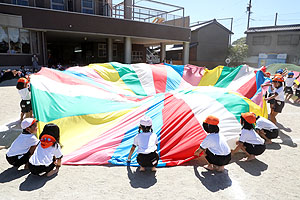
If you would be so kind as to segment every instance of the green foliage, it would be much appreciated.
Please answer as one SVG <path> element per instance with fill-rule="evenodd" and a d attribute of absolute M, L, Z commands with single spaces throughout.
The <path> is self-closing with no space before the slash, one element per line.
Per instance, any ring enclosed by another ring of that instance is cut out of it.
<path fill-rule="evenodd" d="M 233 63 L 239 65 L 243 63 L 246 58 L 247 58 L 248 46 L 246 43 L 246 38 L 244 37 L 233 42 L 231 46 L 229 48 L 229 53 L 228 57 L 230 58 L 232 64 Z"/>

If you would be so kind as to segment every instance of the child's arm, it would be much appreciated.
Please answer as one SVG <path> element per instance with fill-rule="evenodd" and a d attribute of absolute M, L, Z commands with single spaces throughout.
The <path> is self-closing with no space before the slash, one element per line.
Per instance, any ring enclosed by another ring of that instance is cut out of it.
<path fill-rule="evenodd" d="M 265 99 L 266 101 L 276 98 L 278 95 L 278 93 L 276 93 L 271 96 Z"/>
<path fill-rule="evenodd" d="M 199 156 L 202 152 L 203 151 L 205 150 L 201 148 L 201 145 L 194 153 L 194 155 L 199 157 Z"/>
<path fill-rule="evenodd" d="M 31 146 L 29 150 L 30 156 L 33 155 L 34 152 L 37 146 L 38 145 L 33 145 L 35 146 Z"/>
<path fill-rule="evenodd" d="M 58 158 L 56 161 L 56 166 L 57 168 L 61 167 L 61 158 Z"/>
<path fill-rule="evenodd" d="M 127 161 L 130 162 L 131 161 L 131 157 L 136 147 L 137 146 L 133 145 L 132 146 L 130 150 L 130 153 L 129 153 Z"/>

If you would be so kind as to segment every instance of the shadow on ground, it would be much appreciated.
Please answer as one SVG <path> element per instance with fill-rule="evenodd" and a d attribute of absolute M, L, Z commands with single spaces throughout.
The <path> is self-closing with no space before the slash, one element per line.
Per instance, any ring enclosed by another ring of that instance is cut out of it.
<path fill-rule="evenodd" d="M 50 177 L 34 175 L 33 174 L 29 174 L 25 180 L 25 181 L 20 184 L 19 189 L 21 191 L 31 191 L 39 189 L 43 187 L 46 183 L 58 175 L 56 174 Z"/>
<path fill-rule="evenodd" d="M 22 131 L 22 130 L 20 126 L 20 121 L 18 120 L 13 122 L 12 122 L 8 124 L 5 126 L 1 126 L 0 133 L 0 146 L 2 146 L 9 147 L 12 143 L 18 136 Z"/>
<path fill-rule="evenodd" d="M 260 176 L 263 171 L 267 170 L 268 166 L 268 165 L 261 161 L 257 159 L 250 161 L 237 161 L 236 164 L 240 166 L 244 171 L 254 176 Z"/>
<path fill-rule="evenodd" d="M 139 168 L 135 169 L 137 170 L 133 172 L 131 169 L 129 165 L 127 167 L 128 179 L 129 177 L 131 187 L 136 188 L 143 188 L 145 189 L 150 187 L 154 185 L 157 181 L 156 176 L 156 172 L 149 171 L 148 168 L 146 172 L 139 172 Z"/>
<path fill-rule="evenodd" d="M 29 170 L 19 170 L 15 167 L 10 167 L 12 168 L 9 168 L 4 171 L 0 174 L 0 183 L 4 183 L 12 181 L 21 177 L 29 173 Z"/>
<path fill-rule="evenodd" d="M 280 144 L 290 146 L 288 147 L 293 147 L 293 148 L 297 147 L 297 144 L 293 142 L 292 138 L 288 135 L 283 133 L 282 131 L 279 131 L 279 137 L 282 141 L 283 142 L 278 144 Z"/>
<path fill-rule="evenodd" d="M 224 173 L 209 171 L 199 173 L 197 167 L 198 169 L 198 166 L 194 166 L 194 171 L 195 175 L 208 190 L 212 192 L 216 192 L 220 190 L 223 190 L 231 186 L 232 184 L 232 182 L 229 176 L 228 175 L 228 171 L 225 169 Z"/>

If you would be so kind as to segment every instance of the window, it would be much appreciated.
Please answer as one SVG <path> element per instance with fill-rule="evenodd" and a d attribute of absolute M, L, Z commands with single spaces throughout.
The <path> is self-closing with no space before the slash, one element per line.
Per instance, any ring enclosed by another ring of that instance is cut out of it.
<path fill-rule="evenodd" d="M 278 39 L 277 44 L 280 45 L 290 45 L 291 43 L 291 35 L 278 35 Z"/>
<path fill-rule="evenodd" d="M 107 54 L 106 49 L 106 44 L 104 43 L 98 43 L 98 57 L 101 58 L 106 58 Z"/>
<path fill-rule="evenodd" d="M 117 57 L 117 44 L 113 44 L 113 57 Z"/>
<path fill-rule="evenodd" d="M 12 4 L 23 5 L 24 6 L 28 6 L 29 5 L 28 0 L 12 0 Z"/>
<path fill-rule="evenodd" d="M 27 54 L 31 53 L 30 44 L 30 35 L 28 30 L 15 28 L 9 27 L 4 27 L 0 26 L 0 53 L 8 53 L 13 54 L 22 53 Z"/>
<path fill-rule="evenodd" d="M 64 7 L 64 0 L 51 0 L 51 8 L 57 10 L 65 10 Z"/>
<path fill-rule="evenodd" d="M 253 39 L 252 44 L 255 45 L 270 45 L 271 43 L 271 36 L 254 36 Z"/>
<path fill-rule="evenodd" d="M 132 61 L 135 62 L 143 62 L 143 52 L 141 51 L 132 51 Z"/>
<path fill-rule="evenodd" d="M 92 0 L 82 0 L 82 13 L 93 14 L 94 14 L 94 1 Z"/>

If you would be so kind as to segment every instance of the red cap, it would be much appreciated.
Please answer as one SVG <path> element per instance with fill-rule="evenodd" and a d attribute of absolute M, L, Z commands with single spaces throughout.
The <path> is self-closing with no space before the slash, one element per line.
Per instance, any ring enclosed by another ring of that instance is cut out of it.
<path fill-rule="evenodd" d="M 29 81 L 25 78 L 19 78 L 17 82 L 23 82 L 21 83 L 27 84 L 28 82 Z"/>
<path fill-rule="evenodd" d="M 282 75 L 280 75 L 276 74 L 272 80 L 272 81 L 283 82 L 284 82 L 284 79 Z"/>
<path fill-rule="evenodd" d="M 50 135 L 46 135 L 48 134 L 45 135 L 44 134 L 40 140 L 41 142 L 41 147 L 44 148 L 44 149 L 49 147 L 53 145 L 56 141 L 54 137 Z"/>
<path fill-rule="evenodd" d="M 219 123 L 219 119 L 217 117 L 210 115 L 205 119 L 204 123 L 206 123 L 212 125 L 218 125 Z"/>
<path fill-rule="evenodd" d="M 241 115 L 248 123 L 252 124 L 256 122 L 256 117 L 254 113 L 248 112 L 246 113 L 241 113 Z"/>

